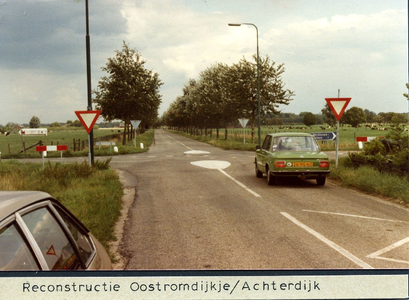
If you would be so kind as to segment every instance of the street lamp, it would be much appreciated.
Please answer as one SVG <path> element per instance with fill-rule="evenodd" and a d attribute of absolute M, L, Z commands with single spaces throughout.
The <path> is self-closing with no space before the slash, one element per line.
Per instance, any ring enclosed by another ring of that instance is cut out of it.
<path fill-rule="evenodd" d="M 87 105 L 88 103 L 87 109 L 88 111 L 92 110 L 92 100 L 91 79 L 91 67 L 90 46 L 89 24 L 89 17 L 88 0 L 85 0 L 86 20 L 86 53 L 87 75 Z M 93 129 L 92 128 L 89 135 L 90 163 L 91 166 L 94 162 L 94 152 Z"/>
<path fill-rule="evenodd" d="M 261 128 L 260 109 L 260 84 L 259 65 L 259 50 L 258 33 L 258 29 L 256 25 L 252 23 L 228 23 L 229 26 L 236 26 L 247 25 L 254 26 L 256 30 L 257 46 L 257 97 L 258 103 L 257 107 L 258 113 L 258 145 L 262 146 L 261 145 Z"/>

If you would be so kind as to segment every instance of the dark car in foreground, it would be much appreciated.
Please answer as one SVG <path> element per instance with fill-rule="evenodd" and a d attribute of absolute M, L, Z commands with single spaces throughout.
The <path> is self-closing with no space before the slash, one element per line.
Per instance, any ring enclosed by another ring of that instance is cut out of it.
<path fill-rule="evenodd" d="M 110 258 L 104 248 L 83 224 L 61 204 L 47 193 L 27 191 L 1 192 L 0 193 L 0 271 L 13 270 L 91 270 L 112 269 Z"/>
<path fill-rule="evenodd" d="M 326 176 L 330 173 L 328 156 L 320 150 L 319 146 L 313 135 L 306 133 L 276 133 L 267 135 L 261 147 L 257 146 L 255 158 L 255 170 L 256 176 L 260 178 L 266 173 L 268 185 L 275 185 L 277 177 L 298 177 L 308 179 L 316 179 L 318 185 L 324 185 L 326 181 Z"/>

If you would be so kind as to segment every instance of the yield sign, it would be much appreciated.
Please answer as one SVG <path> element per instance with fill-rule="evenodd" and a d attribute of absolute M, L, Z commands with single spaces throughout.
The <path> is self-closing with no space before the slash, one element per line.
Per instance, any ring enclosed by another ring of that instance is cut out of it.
<path fill-rule="evenodd" d="M 136 130 L 139 125 L 141 121 L 142 120 L 132 120 L 130 121 L 134 129 Z"/>
<path fill-rule="evenodd" d="M 98 118 L 101 113 L 101 110 L 93 110 L 95 111 L 90 110 L 88 111 L 75 111 L 76 114 L 78 118 L 81 122 L 88 134 L 90 134 L 91 131 Z"/>
<path fill-rule="evenodd" d="M 338 121 L 339 121 L 343 114 L 351 99 L 352 98 L 325 98 L 325 99 L 335 116 Z"/>
<path fill-rule="evenodd" d="M 242 118 L 240 119 L 238 119 L 242 127 L 245 128 L 246 125 L 248 121 L 248 119 Z"/>

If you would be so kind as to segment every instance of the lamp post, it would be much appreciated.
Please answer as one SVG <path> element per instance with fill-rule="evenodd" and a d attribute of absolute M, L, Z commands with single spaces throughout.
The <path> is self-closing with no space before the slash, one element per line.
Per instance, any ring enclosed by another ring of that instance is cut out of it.
<path fill-rule="evenodd" d="M 89 25 L 89 19 L 88 0 L 85 0 L 86 18 L 86 53 L 87 75 L 87 98 L 88 104 L 87 109 L 88 111 L 92 110 L 92 101 L 91 80 L 91 68 L 90 47 Z M 91 166 L 94 162 L 94 146 L 93 133 L 93 129 L 91 129 L 89 136 L 89 147 L 90 157 L 89 162 Z"/>
<path fill-rule="evenodd" d="M 257 98 L 258 104 L 257 104 L 258 124 L 258 145 L 261 146 L 261 128 L 260 109 L 260 84 L 259 65 L 259 48 L 258 33 L 258 29 L 256 25 L 252 23 L 228 23 L 229 26 L 236 26 L 247 25 L 254 26 L 256 30 L 257 46 Z"/>

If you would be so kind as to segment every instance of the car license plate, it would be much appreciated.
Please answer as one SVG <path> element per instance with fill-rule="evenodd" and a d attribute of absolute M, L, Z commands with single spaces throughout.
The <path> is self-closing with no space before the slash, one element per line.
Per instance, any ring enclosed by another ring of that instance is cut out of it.
<path fill-rule="evenodd" d="M 292 165 L 294 167 L 311 167 L 313 166 L 313 162 L 293 162 Z"/>

